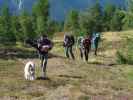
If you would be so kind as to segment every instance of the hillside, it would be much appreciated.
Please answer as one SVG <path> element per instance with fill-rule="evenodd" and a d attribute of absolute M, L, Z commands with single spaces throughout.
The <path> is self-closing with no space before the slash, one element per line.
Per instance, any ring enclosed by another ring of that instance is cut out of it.
<path fill-rule="evenodd" d="M 94 56 L 92 51 L 89 57 L 89 62 L 87 63 L 79 59 L 78 52 L 75 47 L 76 60 L 74 61 L 69 60 L 64 57 L 63 48 L 60 46 L 63 45 L 59 42 L 56 43 L 55 46 L 51 52 L 54 56 L 49 59 L 47 72 L 49 80 L 36 80 L 32 82 L 25 80 L 23 74 L 24 64 L 29 60 L 33 60 L 36 64 L 37 77 L 41 76 L 40 75 L 39 59 L 35 58 L 37 57 L 32 55 L 36 55 L 34 50 L 30 48 L 25 48 L 19 45 L 17 47 L 13 47 L 12 50 L 9 50 L 7 55 L 0 57 L 0 94 L 0 100 L 132 100 L 133 96 L 133 67 L 130 65 L 120 65 L 116 63 L 116 56 L 115 54 L 118 49 L 120 49 L 121 45 L 127 36 L 133 37 L 133 31 L 125 31 L 121 32 L 107 32 L 102 34 L 102 40 L 100 44 L 99 53 L 97 57 Z M 61 34 L 55 36 L 56 40 L 61 40 L 63 37 L 63 33 L 59 33 Z M 16 49 L 14 52 L 16 53 L 19 52 L 18 55 L 21 54 L 21 56 L 13 57 L 13 50 Z M 1 52 L 5 49 L 12 49 L 9 47 L 2 47 Z M 12 55 L 10 55 L 10 51 L 11 53 Z"/>

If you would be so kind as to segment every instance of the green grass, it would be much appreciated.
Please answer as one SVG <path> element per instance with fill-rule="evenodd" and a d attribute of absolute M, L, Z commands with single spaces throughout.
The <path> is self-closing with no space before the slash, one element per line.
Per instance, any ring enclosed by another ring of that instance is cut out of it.
<path fill-rule="evenodd" d="M 27 57 L 32 58 L 37 58 L 38 56 L 36 52 L 37 51 L 32 48 L 28 46 L 27 47 L 22 45 L 21 43 L 17 43 L 16 45 L 4 45 L 0 44 L 1 49 L 0 50 L 0 58 L 5 58 L 6 59 L 11 58 L 9 59 L 16 58 L 25 58 L 26 60 Z"/>
<path fill-rule="evenodd" d="M 132 77 L 133 74 L 130 73 L 132 73 L 131 66 L 127 66 L 126 68 L 122 66 L 118 66 L 109 68 L 101 67 L 97 65 L 81 63 L 66 61 L 67 65 L 64 66 L 63 69 L 58 69 L 60 68 L 56 67 L 56 71 L 62 73 L 54 73 L 55 69 L 54 66 L 49 66 L 48 71 L 50 80 L 37 80 L 32 82 L 28 81 L 25 81 L 24 77 L 23 76 L 23 67 L 20 62 L 11 60 L 7 61 L 8 60 L 0 60 L 0 88 L 1 89 L 0 93 L 0 97 L 5 96 L 20 98 L 26 98 L 26 100 L 30 100 L 31 99 L 40 97 L 49 99 L 47 98 L 56 98 L 55 94 L 63 98 L 64 94 L 70 98 L 72 94 L 73 95 L 74 95 L 72 100 L 74 100 L 74 98 L 78 98 L 80 100 L 88 100 L 88 99 L 93 97 L 99 95 L 103 97 L 114 96 L 112 97 L 115 98 L 120 95 L 119 92 L 123 92 L 123 95 L 126 95 L 128 93 L 133 93 L 133 84 L 130 84 L 133 82 Z M 58 94 L 62 91 L 65 91 L 62 95 Z M 115 96 L 114 97 L 115 93 L 117 93 L 117 96 Z M 54 97 L 50 96 L 51 93 Z M 63 72 L 59 71 L 62 70 Z M 53 70 L 50 69 L 53 68 Z M 127 71 L 124 70 L 127 69 Z M 63 89 L 66 88 L 65 90 Z M 68 94 L 70 93 L 71 95 Z"/>
<path fill-rule="evenodd" d="M 133 81 L 133 68 L 128 74 L 128 79 Z"/>

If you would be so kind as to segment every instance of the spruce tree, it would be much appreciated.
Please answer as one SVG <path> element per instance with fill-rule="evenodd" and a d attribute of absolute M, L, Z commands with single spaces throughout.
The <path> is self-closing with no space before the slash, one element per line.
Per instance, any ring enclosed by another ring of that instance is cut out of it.
<path fill-rule="evenodd" d="M 1 23 L 0 21 L 1 26 L 0 31 L 1 31 L 0 36 L 1 34 L 1 39 L 3 42 L 4 44 L 4 42 L 7 43 L 15 43 L 16 42 L 16 38 L 15 35 L 12 30 L 11 22 L 12 18 L 11 20 L 11 15 L 9 11 L 9 7 L 5 5 L 4 5 L 2 9 L 1 10 Z"/>
<path fill-rule="evenodd" d="M 66 31 L 74 31 L 72 32 L 77 33 L 77 31 L 79 28 L 78 18 L 79 16 L 78 11 L 74 10 L 71 10 L 68 14 L 68 15 L 65 20 L 64 29 Z"/>
<path fill-rule="evenodd" d="M 47 34 L 48 34 L 47 31 L 47 23 L 49 15 L 49 4 L 48 0 L 38 0 L 37 4 L 35 6 L 34 4 L 33 10 L 33 14 L 35 18 L 36 23 L 35 27 L 36 27 L 35 31 L 38 35 Z"/>

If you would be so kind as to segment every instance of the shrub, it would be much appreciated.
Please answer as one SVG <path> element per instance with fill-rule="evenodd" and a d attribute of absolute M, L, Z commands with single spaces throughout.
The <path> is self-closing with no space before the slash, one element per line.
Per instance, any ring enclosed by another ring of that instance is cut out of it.
<path fill-rule="evenodd" d="M 117 62 L 120 64 L 133 64 L 133 38 L 129 38 L 127 39 L 125 44 L 123 44 L 123 48 L 120 50 L 118 50 L 117 55 Z"/>

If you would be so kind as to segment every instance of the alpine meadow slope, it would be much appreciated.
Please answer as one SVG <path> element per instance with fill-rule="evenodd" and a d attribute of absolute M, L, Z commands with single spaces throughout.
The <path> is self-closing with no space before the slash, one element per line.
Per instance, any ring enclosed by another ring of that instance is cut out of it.
<path fill-rule="evenodd" d="M 40 75 L 40 62 L 36 55 L 34 56 L 32 55 L 36 54 L 35 50 L 31 48 L 24 47 L 20 44 L 11 49 L 5 56 L 0 58 L 0 87 L 1 91 L 0 92 L 0 100 L 6 100 L 10 99 L 17 100 L 65 100 L 63 99 L 72 100 L 127 100 L 132 100 L 133 96 L 133 77 L 133 70 L 132 65 L 124 64 L 117 64 L 116 59 L 116 52 L 121 48 L 123 43 L 127 36 L 133 37 L 133 31 L 125 31 L 121 32 L 109 32 L 103 33 L 98 55 L 99 56 L 95 57 L 92 52 L 89 56 L 89 62 L 87 63 L 79 59 L 78 50 L 74 50 L 77 56 L 75 61 L 72 61 L 64 57 L 64 51 L 62 46 L 61 48 L 61 42 L 55 42 L 55 46 L 51 52 L 53 54 L 49 60 L 47 70 L 49 80 L 36 80 L 31 82 L 24 79 L 23 73 L 24 65 L 29 59 L 34 61 L 36 65 L 36 74 L 38 78 Z M 57 34 L 55 37 L 62 40 L 63 35 Z M 3 50 L 8 50 L 10 47 L 1 46 Z M 20 55 L 22 50 L 23 55 L 24 56 Z"/>

